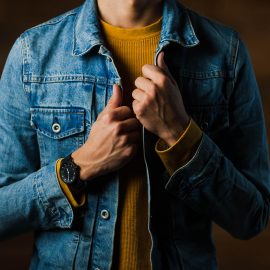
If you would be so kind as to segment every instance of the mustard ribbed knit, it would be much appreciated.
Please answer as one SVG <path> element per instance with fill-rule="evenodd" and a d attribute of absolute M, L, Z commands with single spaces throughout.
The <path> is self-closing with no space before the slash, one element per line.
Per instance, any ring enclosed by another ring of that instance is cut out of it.
<path fill-rule="evenodd" d="M 148 230 L 148 204 L 146 172 L 143 158 L 142 143 L 141 143 L 136 155 L 129 164 L 120 170 L 120 188 L 118 218 L 116 231 L 113 266 L 113 269 L 122 270 L 146 270 L 151 269 L 150 260 L 151 239 Z M 112 53 L 114 57 L 116 66 L 122 79 L 123 89 L 123 104 L 132 108 L 132 103 L 133 99 L 131 94 L 135 87 L 134 82 L 137 77 L 142 75 L 141 69 L 144 64 L 153 64 L 155 52 L 160 37 L 161 23 L 161 18 L 156 23 L 142 28 L 127 29 L 115 27 L 108 24 L 101 20 L 101 26 L 106 44 L 108 48 Z"/>

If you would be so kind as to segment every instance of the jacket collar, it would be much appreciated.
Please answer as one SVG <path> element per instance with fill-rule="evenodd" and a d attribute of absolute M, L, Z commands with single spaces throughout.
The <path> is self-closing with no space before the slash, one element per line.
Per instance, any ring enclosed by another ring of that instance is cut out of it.
<path fill-rule="evenodd" d="M 99 24 L 98 13 L 97 7 L 96 0 L 86 0 L 79 12 L 77 16 L 75 21 L 74 38 L 73 55 L 78 56 L 84 55 L 94 47 L 102 44 L 102 37 Z"/>
<path fill-rule="evenodd" d="M 175 0 L 164 0 L 163 15 L 162 28 L 161 30 L 160 45 L 165 42 L 172 41 L 180 44 L 184 47 L 193 47 L 200 43 L 196 35 L 191 21 L 188 12 L 184 6 L 183 6 Z"/>
<path fill-rule="evenodd" d="M 163 20 L 159 45 L 159 47 L 168 42 L 175 42 L 180 44 L 184 47 L 192 47 L 197 45 L 199 41 L 196 35 L 189 16 L 187 10 L 175 0 L 164 0 L 163 15 Z M 100 29 L 96 0 L 86 0 L 82 7 L 79 11 L 76 18 L 74 28 L 74 38 L 73 55 L 78 56 L 84 55 L 97 45 L 102 45 L 103 43 L 102 35 Z"/>

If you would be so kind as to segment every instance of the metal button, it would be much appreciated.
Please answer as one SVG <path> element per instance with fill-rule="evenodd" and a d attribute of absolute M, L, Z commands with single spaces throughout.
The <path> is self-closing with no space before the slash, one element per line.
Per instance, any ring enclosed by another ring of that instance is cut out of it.
<path fill-rule="evenodd" d="M 106 220 L 109 219 L 110 216 L 109 211 L 105 210 L 102 210 L 101 213 L 101 217 Z"/>
<path fill-rule="evenodd" d="M 202 130 L 206 130 L 208 127 L 208 122 L 206 121 L 204 121 L 201 126 Z"/>
<path fill-rule="evenodd" d="M 52 125 L 52 129 L 54 133 L 59 133 L 61 131 L 61 127 L 59 123 L 55 123 Z"/>

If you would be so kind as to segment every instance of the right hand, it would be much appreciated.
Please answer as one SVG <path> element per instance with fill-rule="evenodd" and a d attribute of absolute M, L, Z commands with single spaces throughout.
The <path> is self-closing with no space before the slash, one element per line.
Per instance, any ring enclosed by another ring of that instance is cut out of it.
<path fill-rule="evenodd" d="M 90 180 L 97 177 L 119 169 L 129 162 L 135 154 L 140 137 L 140 125 L 138 121 L 134 116 L 132 110 L 126 106 L 121 106 L 122 100 L 122 93 L 120 87 L 117 85 L 113 85 L 113 94 L 104 110 L 99 114 L 96 121 L 93 125 L 88 139 L 84 145 L 75 151 L 72 155 L 74 162 L 81 168 L 80 175 L 81 180 L 89 181 Z"/>

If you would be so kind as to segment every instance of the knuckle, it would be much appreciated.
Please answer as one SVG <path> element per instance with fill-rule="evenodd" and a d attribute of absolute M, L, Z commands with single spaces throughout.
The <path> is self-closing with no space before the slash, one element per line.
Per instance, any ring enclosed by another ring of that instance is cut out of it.
<path fill-rule="evenodd" d="M 120 108 L 119 109 L 117 116 L 116 115 L 115 120 L 119 119 L 120 118 L 125 118 L 129 117 L 129 116 L 131 113 L 131 111 L 129 107 L 127 106 L 123 106 Z"/>
<path fill-rule="evenodd" d="M 123 128 L 121 123 L 117 123 L 115 126 L 113 131 L 115 136 L 119 136 L 121 133 Z"/>
<path fill-rule="evenodd" d="M 111 110 L 109 116 L 110 114 L 110 120 L 111 122 L 117 119 L 118 113 L 119 112 L 117 112 L 113 110 L 112 112 Z"/>
<path fill-rule="evenodd" d="M 107 113 L 102 116 L 103 121 L 107 124 L 111 124 L 113 122 L 113 118 L 111 113 Z"/>
<path fill-rule="evenodd" d="M 97 119 L 104 122 L 104 123 L 108 123 L 108 114 L 106 113 L 102 114 L 100 114 Z"/>
<path fill-rule="evenodd" d="M 136 95 L 136 90 L 133 90 L 131 94 L 134 99 L 135 99 Z"/>
<path fill-rule="evenodd" d="M 135 100 L 132 101 L 132 107 L 134 112 L 134 109 L 138 108 L 137 107 L 137 101 Z"/>
<path fill-rule="evenodd" d="M 142 77 L 137 77 L 135 80 L 134 84 L 135 82 L 135 86 L 136 85 L 140 82 L 141 78 Z"/>
<path fill-rule="evenodd" d="M 148 108 L 150 105 L 151 107 L 151 105 L 155 98 L 153 96 L 149 95 L 148 96 L 144 101 L 143 109 L 146 108 Z"/>
<path fill-rule="evenodd" d="M 150 83 L 148 87 L 148 91 L 149 93 L 154 94 L 156 91 L 156 85 L 154 83 Z"/>
<path fill-rule="evenodd" d="M 122 137 L 120 142 L 122 146 L 125 146 L 128 142 L 128 137 L 129 136 L 126 135 L 122 136 Z"/>
<path fill-rule="evenodd" d="M 150 100 L 156 99 L 157 97 L 157 90 L 155 85 L 152 85 L 149 89 L 149 96 Z"/>
<path fill-rule="evenodd" d="M 134 145 L 130 145 L 127 147 L 126 148 L 124 152 L 124 156 L 128 158 L 129 157 L 130 157 L 135 153 L 135 149 L 136 149 Z"/>
<path fill-rule="evenodd" d="M 147 71 L 149 67 L 148 68 L 148 64 L 146 64 L 142 66 L 142 71 L 143 73 Z"/>
<path fill-rule="evenodd" d="M 132 114 L 132 110 L 127 106 L 123 106 L 124 114 L 128 116 L 131 114 Z"/>
<path fill-rule="evenodd" d="M 159 78 L 158 82 L 159 84 L 162 88 L 166 87 L 168 80 L 167 76 L 163 75 L 162 74 Z"/>
<path fill-rule="evenodd" d="M 135 113 L 138 118 L 142 117 L 144 114 L 144 110 L 142 105 L 138 106 L 137 106 L 135 110 Z"/>

